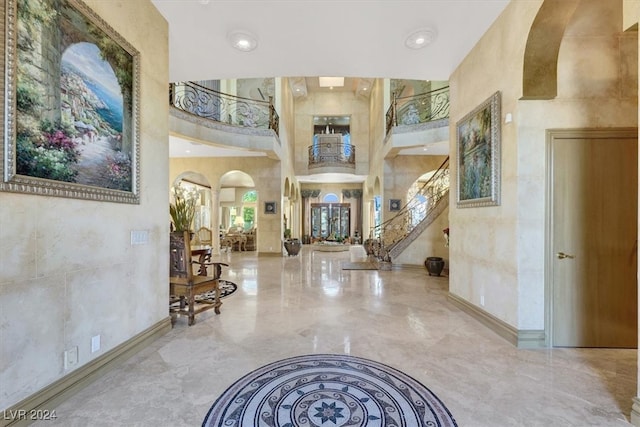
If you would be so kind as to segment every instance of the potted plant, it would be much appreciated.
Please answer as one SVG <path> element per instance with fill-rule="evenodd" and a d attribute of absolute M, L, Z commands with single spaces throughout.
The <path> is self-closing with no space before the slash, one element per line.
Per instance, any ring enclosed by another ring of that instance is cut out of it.
<path fill-rule="evenodd" d="M 170 203 L 170 214 L 174 231 L 191 231 L 191 225 L 194 219 L 198 194 L 196 188 L 184 188 L 179 184 L 172 187 L 172 191 L 174 199 L 174 203 Z"/>

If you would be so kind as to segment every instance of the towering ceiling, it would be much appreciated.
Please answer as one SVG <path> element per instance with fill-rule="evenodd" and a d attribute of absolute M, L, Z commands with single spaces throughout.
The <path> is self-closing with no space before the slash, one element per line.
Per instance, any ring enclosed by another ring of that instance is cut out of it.
<path fill-rule="evenodd" d="M 261 77 L 318 76 L 378 77 L 426 80 L 448 80 L 451 73 L 508 4 L 510 0 L 358 0 L 330 1 L 306 0 L 302 1 L 234 0 L 151 0 L 169 23 L 170 33 L 170 81 Z M 235 49 L 229 41 L 229 35 L 237 31 L 252 33 L 258 44 L 254 50 L 248 52 Z M 407 37 L 421 29 L 429 29 L 434 39 L 419 49 L 407 48 Z"/>

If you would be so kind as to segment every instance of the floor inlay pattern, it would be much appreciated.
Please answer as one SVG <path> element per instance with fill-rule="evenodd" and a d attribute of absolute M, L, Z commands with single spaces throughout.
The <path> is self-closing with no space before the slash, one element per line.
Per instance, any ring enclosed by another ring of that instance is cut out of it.
<path fill-rule="evenodd" d="M 392 367 L 370 360 L 344 355 L 318 354 L 294 357 L 269 364 L 246 375 L 226 390 L 212 406 L 203 423 L 203 427 L 224 426 L 256 426 L 285 427 L 308 426 L 321 427 L 336 426 L 398 427 L 441 426 L 458 426 L 449 411 L 431 391 L 419 382 Z"/>

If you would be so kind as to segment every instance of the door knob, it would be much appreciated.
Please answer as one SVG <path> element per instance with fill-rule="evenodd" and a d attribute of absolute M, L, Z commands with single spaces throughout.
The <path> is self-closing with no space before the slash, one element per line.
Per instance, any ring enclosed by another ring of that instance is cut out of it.
<path fill-rule="evenodd" d="M 573 255 L 566 254 L 562 252 L 558 252 L 557 254 L 557 258 L 560 259 L 564 259 L 566 258 L 573 259 L 576 257 Z"/>

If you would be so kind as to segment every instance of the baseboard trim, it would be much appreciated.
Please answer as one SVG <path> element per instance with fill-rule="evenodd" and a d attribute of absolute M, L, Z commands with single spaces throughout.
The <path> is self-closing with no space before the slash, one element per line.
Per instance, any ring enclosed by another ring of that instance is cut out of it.
<path fill-rule="evenodd" d="M 549 346 L 546 339 L 546 334 L 544 330 L 518 330 L 518 340 L 517 347 L 524 349 L 537 349 L 548 348 Z"/>
<path fill-rule="evenodd" d="M 5 427 L 26 426 L 37 420 L 30 420 L 29 414 L 42 413 L 49 413 L 60 404 L 106 373 L 118 366 L 130 357 L 137 353 L 161 336 L 171 330 L 171 318 L 167 317 L 149 328 L 116 347 L 51 384 L 2 412 L 4 416 L 0 417 L 0 426 Z"/>
<path fill-rule="evenodd" d="M 633 400 L 632 409 L 630 415 L 630 422 L 633 426 L 640 427 L 640 397 L 634 397 Z"/>
<path fill-rule="evenodd" d="M 287 255 L 286 255 L 281 252 L 258 252 L 258 257 L 287 257 Z"/>
<path fill-rule="evenodd" d="M 418 270 L 416 269 L 424 270 L 426 273 L 426 269 L 424 265 L 409 264 L 397 263 L 393 263 L 393 268 L 396 269 Z"/>
<path fill-rule="evenodd" d="M 466 313 L 473 317 L 481 323 L 516 347 L 525 349 L 546 348 L 545 334 L 544 330 L 519 330 L 494 316 L 477 306 L 472 304 L 458 296 L 449 292 L 448 299 L 455 305 Z"/>

